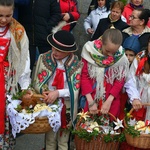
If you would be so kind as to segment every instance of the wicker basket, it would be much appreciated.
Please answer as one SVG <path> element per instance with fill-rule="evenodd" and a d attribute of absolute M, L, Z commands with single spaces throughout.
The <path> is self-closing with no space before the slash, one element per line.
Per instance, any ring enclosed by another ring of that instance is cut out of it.
<path fill-rule="evenodd" d="M 34 123 L 32 124 L 30 124 L 30 126 L 26 128 L 27 129 L 21 131 L 21 133 L 28 134 L 40 134 L 45 133 L 51 130 L 51 127 L 48 121 L 48 118 L 46 117 L 40 117 L 36 118 Z"/>
<path fill-rule="evenodd" d="M 119 148 L 119 142 L 110 142 L 106 143 L 103 138 L 103 136 L 99 136 L 95 139 L 93 139 L 89 142 L 87 142 L 83 139 L 79 138 L 76 134 L 75 136 L 75 140 L 76 150 L 118 150 Z"/>
<path fill-rule="evenodd" d="M 21 131 L 21 133 L 30 134 L 38 134 L 45 133 L 51 130 L 51 126 L 50 126 L 48 118 L 46 116 L 44 117 L 39 117 L 35 118 L 35 122 L 28 127 L 24 130 Z M 25 107 L 28 106 L 33 105 L 34 107 L 37 103 L 38 104 L 43 102 L 39 99 L 43 98 L 43 95 L 39 94 L 33 94 L 31 98 L 32 99 L 22 99 L 23 103 L 22 101 L 23 104 L 21 105 Z"/>
<path fill-rule="evenodd" d="M 127 133 L 125 133 L 126 140 L 128 144 L 134 147 L 139 148 L 146 149 L 150 149 L 150 135 L 148 134 L 140 134 L 140 136 L 134 137 L 131 135 Z M 132 114 L 132 113 L 134 109 L 132 108 L 129 113 Z M 142 104 L 145 106 L 150 106 L 150 104 Z M 127 125 L 125 121 L 124 124 L 127 129 Z"/>
<path fill-rule="evenodd" d="M 102 134 L 104 135 L 99 135 L 96 139 L 92 138 L 93 139 L 89 142 L 88 142 L 83 139 L 78 137 L 78 135 L 75 135 L 75 140 L 76 150 L 118 150 L 119 148 L 120 143 L 118 142 L 110 142 L 106 143 L 104 140 L 104 136 L 106 135 Z M 77 124 L 77 130 L 81 130 L 79 128 L 80 122 L 80 120 Z M 110 112 L 109 114 L 111 117 L 112 115 L 112 118 L 116 121 L 115 115 L 114 117 Z M 112 137 L 115 135 L 111 135 Z"/>

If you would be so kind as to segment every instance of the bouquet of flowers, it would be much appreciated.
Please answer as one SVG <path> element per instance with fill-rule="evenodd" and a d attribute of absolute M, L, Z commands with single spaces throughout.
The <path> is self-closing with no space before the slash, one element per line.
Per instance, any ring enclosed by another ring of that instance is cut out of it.
<path fill-rule="evenodd" d="M 121 132 L 120 128 L 124 128 L 122 124 L 123 122 L 123 120 L 116 119 L 113 115 L 109 113 L 110 114 L 104 115 L 100 114 L 92 115 L 87 112 L 86 113 L 82 112 L 80 113 L 78 113 L 78 115 L 76 127 L 74 131 L 71 133 L 75 134 L 75 139 L 76 149 L 78 150 L 87 149 L 87 150 L 92 148 L 98 150 L 102 150 L 106 149 L 109 150 L 109 149 L 113 150 L 117 150 L 119 146 L 119 142 L 123 141 L 124 139 L 124 138 Z M 110 120 L 114 120 L 115 121 L 110 121 Z"/>

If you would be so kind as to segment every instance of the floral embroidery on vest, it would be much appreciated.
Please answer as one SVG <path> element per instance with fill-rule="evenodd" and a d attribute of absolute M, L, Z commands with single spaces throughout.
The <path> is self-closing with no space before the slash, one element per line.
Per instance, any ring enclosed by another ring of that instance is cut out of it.
<path fill-rule="evenodd" d="M 75 91 L 78 90 L 79 90 L 80 86 L 80 84 L 81 74 L 77 73 L 78 74 L 74 74 L 73 77 L 73 87 Z"/>

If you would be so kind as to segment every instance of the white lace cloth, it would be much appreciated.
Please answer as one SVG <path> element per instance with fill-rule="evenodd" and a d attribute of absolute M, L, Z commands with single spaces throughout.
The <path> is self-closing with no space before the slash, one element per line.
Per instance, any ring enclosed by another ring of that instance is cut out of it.
<path fill-rule="evenodd" d="M 49 105 L 49 106 L 52 110 L 52 112 L 50 112 L 47 110 L 43 110 L 39 112 L 26 114 L 27 113 L 19 113 L 14 109 L 18 107 L 16 106 L 22 103 L 21 102 L 20 100 L 12 100 L 12 96 L 8 96 L 7 94 L 7 98 L 10 103 L 9 104 L 8 103 L 7 110 L 9 117 L 12 128 L 12 133 L 15 139 L 16 135 L 16 133 L 20 133 L 20 131 L 25 129 L 25 128 L 29 127 L 29 125 L 34 123 L 35 121 L 35 117 L 40 117 L 47 116 L 49 120 L 49 123 L 52 128 L 54 132 L 57 132 L 61 125 L 61 113 L 62 105 L 63 105 L 60 100 L 58 103 L 58 105 Z"/>

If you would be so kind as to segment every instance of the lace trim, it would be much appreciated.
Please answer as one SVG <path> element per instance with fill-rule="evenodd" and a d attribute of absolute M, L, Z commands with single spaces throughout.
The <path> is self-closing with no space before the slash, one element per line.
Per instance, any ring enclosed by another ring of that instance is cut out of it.
<path fill-rule="evenodd" d="M 50 112 L 47 110 L 43 110 L 39 112 L 27 114 L 22 113 L 18 113 L 15 109 L 17 106 L 17 105 L 21 104 L 21 101 L 19 100 L 12 100 L 12 96 L 7 95 L 7 100 L 10 102 L 7 107 L 7 110 L 9 117 L 12 128 L 12 133 L 15 139 L 17 133 L 20 133 L 20 131 L 25 129 L 30 126 L 29 125 L 34 123 L 36 117 L 40 117 L 47 116 L 49 120 L 49 123 L 52 128 L 54 132 L 57 132 L 61 125 L 61 116 L 60 116 L 63 103 L 62 105 L 61 101 L 58 102 L 58 105 L 49 105 L 49 106 L 52 110 L 52 112 Z"/>

